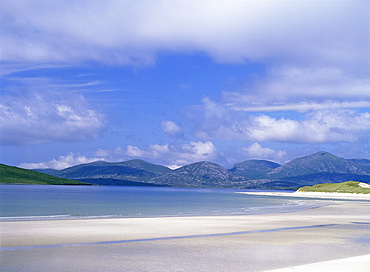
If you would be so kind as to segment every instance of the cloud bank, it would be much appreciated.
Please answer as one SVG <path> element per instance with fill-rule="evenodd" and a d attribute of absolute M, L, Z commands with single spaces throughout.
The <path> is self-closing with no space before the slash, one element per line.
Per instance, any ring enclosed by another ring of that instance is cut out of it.
<path fill-rule="evenodd" d="M 365 71 L 369 64 L 364 57 L 368 54 L 369 36 L 368 12 L 370 3 L 366 1 L 232 1 L 215 0 L 193 1 L 137 1 L 101 0 L 71 2 L 67 1 L 17 0 L 2 0 L 0 6 L 0 14 L 2 29 L 2 44 L 1 61 L 36 62 L 79 62 L 87 60 L 94 60 L 106 63 L 145 65 L 153 63 L 156 55 L 159 51 L 180 52 L 204 52 L 219 62 L 235 62 L 271 60 L 275 63 L 284 63 L 318 66 L 322 65 L 340 67 L 344 69 Z"/>
<path fill-rule="evenodd" d="M 293 67 L 282 67 L 268 72 L 266 76 L 258 78 L 250 82 L 246 82 L 244 87 L 235 92 L 229 91 L 224 91 L 221 98 L 227 103 L 235 108 L 241 109 L 245 108 L 251 111 L 261 105 L 270 105 L 270 109 L 274 110 L 273 107 L 280 110 L 284 110 L 284 104 L 289 111 L 289 104 L 293 103 L 301 102 L 302 108 L 296 107 L 295 110 L 306 110 L 319 108 L 321 106 L 313 104 L 323 104 L 321 108 L 331 107 L 328 103 L 323 101 L 337 100 L 337 108 L 344 107 L 360 107 L 364 108 L 369 107 L 370 91 L 370 79 L 347 74 L 336 68 L 318 68 L 312 69 Z M 312 103 L 312 107 L 308 106 Z"/>

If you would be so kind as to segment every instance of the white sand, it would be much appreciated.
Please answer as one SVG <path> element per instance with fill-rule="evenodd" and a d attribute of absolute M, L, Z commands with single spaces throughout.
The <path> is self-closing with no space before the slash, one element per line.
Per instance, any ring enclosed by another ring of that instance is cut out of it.
<path fill-rule="evenodd" d="M 343 201 L 312 200 L 329 205 L 318 208 L 289 213 L 261 215 L 193 217 L 69 220 L 12 222 L 0 222 L 1 238 L 1 271 L 187 271 L 262 271 L 322 262 L 370 254 L 370 203 L 359 201 Z M 43 248 L 23 248 L 26 246 L 51 246 Z"/>
<path fill-rule="evenodd" d="M 298 197 L 317 198 L 334 199 L 355 200 L 370 200 L 370 194 L 363 194 L 341 193 L 336 193 L 314 192 L 295 192 L 291 193 L 277 192 L 240 192 L 241 194 L 256 195 L 273 196 L 294 197 Z"/>
<path fill-rule="evenodd" d="M 370 184 L 365 183 L 361 182 L 359 184 L 360 187 L 365 188 L 370 188 Z"/>
<path fill-rule="evenodd" d="M 336 272 L 349 272 L 347 271 L 356 272 L 368 272 L 370 269 L 370 255 L 361 256 L 336 260 L 329 261 L 310 264 L 292 267 L 274 270 L 269 271 L 272 272 L 289 272 L 287 271 L 296 272 L 309 272 L 320 271 L 331 272 L 329 271 Z"/>

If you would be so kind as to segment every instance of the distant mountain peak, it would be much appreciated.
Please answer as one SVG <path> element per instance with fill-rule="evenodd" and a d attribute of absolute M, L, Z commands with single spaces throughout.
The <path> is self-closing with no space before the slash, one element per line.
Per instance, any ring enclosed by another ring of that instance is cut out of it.
<path fill-rule="evenodd" d="M 323 156 L 327 157 L 340 158 L 328 152 L 324 151 L 320 151 L 303 157 L 303 158 L 312 157 L 323 157 Z"/>
<path fill-rule="evenodd" d="M 105 161 L 99 160 L 100 161 L 96 161 L 84 164 L 83 165 L 97 166 L 101 166 L 109 164 L 109 163 Z"/>
<path fill-rule="evenodd" d="M 334 155 L 326 151 L 319 151 L 310 155 L 316 156 L 314 155 L 329 155 L 334 156 Z"/>
<path fill-rule="evenodd" d="M 206 161 L 201 161 L 184 166 L 175 170 L 171 173 L 151 179 L 153 183 L 160 184 L 164 184 L 172 186 L 193 187 L 233 187 L 233 182 L 239 182 L 243 179 L 234 175 L 234 174 L 215 163 L 210 162 Z"/>
<path fill-rule="evenodd" d="M 328 152 L 321 151 L 316 153 L 302 157 L 298 157 L 279 167 L 268 172 L 269 175 L 276 178 L 284 176 L 286 177 L 299 176 L 306 175 L 314 173 L 356 173 L 356 168 L 353 163 L 349 160 L 336 156 Z"/>
<path fill-rule="evenodd" d="M 179 168 L 179 169 L 184 168 L 203 168 L 201 167 L 208 168 L 222 168 L 221 166 L 215 163 L 207 161 L 199 161 L 201 162 L 197 162 L 189 164 Z"/>
<path fill-rule="evenodd" d="M 229 170 L 236 175 L 241 176 L 245 178 L 250 179 L 264 178 L 267 171 L 274 169 L 281 166 L 280 164 L 273 162 L 265 160 L 257 160 L 253 159 L 255 160 L 249 160 L 235 164 L 233 168 Z"/>
<path fill-rule="evenodd" d="M 270 168 L 276 168 L 282 165 L 279 164 L 271 161 L 266 160 L 262 160 L 252 159 L 253 160 L 242 161 L 244 162 L 236 163 L 234 166 L 234 168 L 243 168 L 245 169 L 250 168 L 254 168 L 256 167 L 269 169 Z"/>

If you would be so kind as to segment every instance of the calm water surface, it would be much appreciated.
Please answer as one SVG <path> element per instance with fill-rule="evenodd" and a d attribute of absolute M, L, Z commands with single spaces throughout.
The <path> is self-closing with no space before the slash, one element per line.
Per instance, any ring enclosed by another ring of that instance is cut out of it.
<path fill-rule="evenodd" d="M 244 195 L 235 193 L 243 190 L 217 189 L 173 188 L 155 187 L 130 187 L 108 186 L 74 186 L 28 185 L 0 185 L 0 220 L 4 221 L 25 220 L 62 219 L 105 217 L 111 218 L 118 217 L 143 217 L 221 215 L 257 214 L 264 213 L 287 212 L 314 207 L 306 200 L 301 200 L 277 197 Z"/>

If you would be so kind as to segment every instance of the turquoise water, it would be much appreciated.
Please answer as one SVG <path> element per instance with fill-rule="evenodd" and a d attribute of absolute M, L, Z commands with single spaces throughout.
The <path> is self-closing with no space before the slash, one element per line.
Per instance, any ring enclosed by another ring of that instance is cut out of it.
<path fill-rule="evenodd" d="M 236 194 L 242 190 L 218 189 L 176 188 L 100 186 L 64 186 L 30 185 L 0 185 L 0 221 L 27 220 L 95 218 L 136 217 L 183 216 L 222 215 L 235 215 L 287 212 L 314 207 L 309 201 L 277 197 L 259 196 Z"/>

